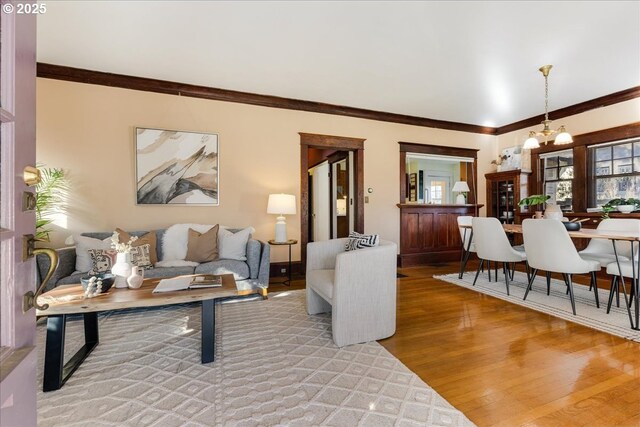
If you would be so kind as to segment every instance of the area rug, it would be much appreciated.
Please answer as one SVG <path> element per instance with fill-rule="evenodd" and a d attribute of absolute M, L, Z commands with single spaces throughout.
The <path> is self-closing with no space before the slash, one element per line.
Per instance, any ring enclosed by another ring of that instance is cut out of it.
<path fill-rule="evenodd" d="M 596 308 L 594 293 L 590 291 L 588 286 L 574 283 L 574 292 L 577 314 L 573 315 L 569 297 L 566 293 L 566 286 L 563 280 L 552 279 L 550 296 L 546 294 L 547 285 L 545 276 L 537 276 L 526 300 L 523 299 L 527 284 L 526 274 L 522 272 L 516 272 L 513 280 L 510 284 L 510 296 L 507 296 L 504 275 L 500 271 L 498 282 L 493 281 L 489 282 L 486 273 L 479 275 L 476 285 L 472 286 L 476 271 L 466 271 L 462 279 L 458 279 L 458 273 L 436 276 L 435 278 L 482 293 L 538 311 L 633 341 L 640 342 L 640 331 L 631 329 L 627 310 L 624 306 L 624 297 L 620 295 L 620 307 L 616 307 L 615 298 L 610 313 L 606 314 L 606 307 L 609 296 L 608 290 L 599 289 L 600 308 Z M 629 282 L 626 288 L 629 292 Z"/>
<path fill-rule="evenodd" d="M 204 365 L 200 363 L 200 307 L 196 304 L 175 306 L 149 310 L 134 310 L 100 315 L 100 344 L 60 390 L 46 393 L 38 391 L 38 426 L 289 426 L 468 426 L 473 424 L 378 343 L 357 344 L 338 349 L 331 340 L 331 315 L 307 316 L 304 305 L 305 291 L 291 291 L 272 295 L 268 300 L 221 305 L 216 311 L 216 362 Z M 82 320 L 69 321 L 67 331 L 67 354 L 72 355 L 82 343 Z M 40 391 L 41 387 L 45 328 L 40 324 L 38 333 Z"/>

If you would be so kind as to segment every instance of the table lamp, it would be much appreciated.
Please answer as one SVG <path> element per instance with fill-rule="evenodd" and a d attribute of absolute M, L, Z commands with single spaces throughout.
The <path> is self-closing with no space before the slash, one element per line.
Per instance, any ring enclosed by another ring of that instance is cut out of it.
<path fill-rule="evenodd" d="M 268 201 L 267 214 L 275 214 L 279 215 L 275 226 L 275 242 L 282 243 L 287 241 L 285 215 L 292 215 L 296 214 L 296 201 L 294 195 L 282 194 L 270 194 Z"/>
<path fill-rule="evenodd" d="M 454 185 L 452 189 L 453 192 L 458 192 L 458 195 L 456 199 L 456 204 L 466 204 L 466 199 L 463 193 L 471 191 L 466 181 L 459 181 L 454 184 Z"/>

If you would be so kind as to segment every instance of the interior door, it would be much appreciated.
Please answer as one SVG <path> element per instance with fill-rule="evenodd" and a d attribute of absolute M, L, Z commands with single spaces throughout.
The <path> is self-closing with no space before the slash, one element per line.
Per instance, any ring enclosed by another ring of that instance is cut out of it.
<path fill-rule="evenodd" d="M 350 186 L 349 165 L 347 153 L 345 153 L 344 158 L 335 162 L 331 163 L 331 232 L 332 238 L 339 238 L 348 237 L 349 233 L 352 229 L 350 227 L 350 218 L 353 214 L 353 209 L 350 209 L 352 200 Z"/>
<path fill-rule="evenodd" d="M 330 168 L 329 163 L 326 161 L 316 166 L 309 171 L 312 176 L 312 197 L 311 210 L 313 233 L 313 241 L 330 240 Z"/>
<path fill-rule="evenodd" d="M 36 72 L 36 15 L 15 13 L 16 2 L 1 0 L 2 12 L 0 16 L 0 226 L 0 403 L 0 423 L 2 427 L 36 425 L 36 365 L 35 336 L 35 312 L 33 308 L 24 313 L 22 305 L 24 293 L 35 290 L 35 262 L 33 258 L 22 261 L 23 235 L 33 235 L 35 230 L 35 212 L 23 204 L 23 194 L 35 191 L 24 183 L 23 174 L 25 167 L 35 165 L 35 94 Z"/>

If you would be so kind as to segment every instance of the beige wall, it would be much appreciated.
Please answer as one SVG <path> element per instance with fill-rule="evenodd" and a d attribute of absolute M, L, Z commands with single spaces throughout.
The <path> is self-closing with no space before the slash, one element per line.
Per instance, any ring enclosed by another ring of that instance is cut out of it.
<path fill-rule="evenodd" d="M 365 138 L 365 189 L 371 187 L 370 202 L 365 205 L 365 232 L 378 233 L 385 239 L 399 242 L 399 213 L 396 204 L 399 200 L 399 151 L 397 142 L 402 141 L 480 149 L 478 157 L 479 202 L 485 202 L 484 174 L 495 169 L 490 163 L 500 149 L 523 143 L 530 129 L 524 129 L 497 137 L 314 113 L 285 110 L 120 89 L 39 78 L 37 82 L 37 160 L 51 167 L 60 167 L 68 171 L 73 190 L 66 216 L 59 218 L 52 237 L 54 246 L 59 247 L 68 235 L 88 231 L 107 231 L 120 227 L 128 230 L 163 228 L 175 223 L 218 223 L 231 226 L 253 226 L 256 230 L 255 237 L 264 240 L 272 239 L 275 217 L 265 214 L 268 194 L 274 192 L 294 193 L 299 203 L 299 132 L 303 132 Z M 137 126 L 218 133 L 220 145 L 220 207 L 136 206 L 133 129 Z M 553 125 L 565 124 L 570 132 L 575 135 L 634 122 L 640 120 L 640 98 L 558 120 Z M 288 237 L 300 238 L 300 214 L 287 217 Z M 286 248 L 275 247 L 272 261 L 286 261 Z M 300 247 L 295 245 L 292 259 L 300 259 Z"/>
<path fill-rule="evenodd" d="M 484 174 L 490 170 L 490 162 L 496 155 L 496 137 L 329 115 L 269 108 L 44 79 L 38 78 L 37 86 L 37 159 L 48 166 L 63 168 L 68 171 L 73 190 L 66 217 L 60 217 L 52 237 L 54 246 L 62 246 L 67 235 L 87 231 L 107 231 L 120 227 L 128 230 L 163 228 L 175 223 L 218 223 L 231 226 L 253 226 L 256 230 L 255 237 L 264 240 L 272 239 L 275 217 L 266 214 L 267 194 L 275 192 L 294 193 L 299 203 L 299 132 L 303 132 L 365 138 L 365 189 L 371 187 L 370 202 L 365 205 L 365 232 L 378 233 L 385 239 L 399 242 L 399 154 L 398 141 L 454 146 L 479 149 L 479 202 L 485 203 Z M 220 145 L 220 207 L 135 206 L 133 130 L 135 126 L 218 133 Z M 288 237 L 300 238 L 300 214 L 287 217 Z M 285 261 L 287 256 L 286 248 L 272 248 L 272 261 Z M 292 259 L 299 260 L 300 247 L 295 245 Z"/>

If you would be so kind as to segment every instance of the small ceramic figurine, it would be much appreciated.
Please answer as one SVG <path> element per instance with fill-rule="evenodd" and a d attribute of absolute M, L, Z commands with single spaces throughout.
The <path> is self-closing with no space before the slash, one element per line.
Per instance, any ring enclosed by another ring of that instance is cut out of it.
<path fill-rule="evenodd" d="M 127 279 L 128 287 L 131 289 L 136 289 L 140 288 L 143 282 L 144 278 L 144 268 L 135 266 L 131 270 L 131 275 Z"/>

